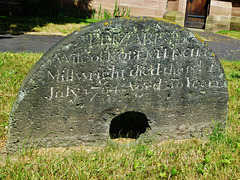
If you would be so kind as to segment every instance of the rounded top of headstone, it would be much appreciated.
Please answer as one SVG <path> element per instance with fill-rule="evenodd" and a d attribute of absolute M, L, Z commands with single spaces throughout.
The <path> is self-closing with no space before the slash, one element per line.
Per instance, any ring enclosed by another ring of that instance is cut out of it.
<path fill-rule="evenodd" d="M 17 138 L 26 137 L 29 131 L 32 139 L 38 139 L 46 133 L 53 132 L 53 134 L 43 138 L 42 142 L 50 146 L 64 141 L 65 145 L 75 145 L 81 143 L 95 142 L 108 136 L 110 120 L 124 112 L 139 112 L 146 115 L 146 119 L 150 120 L 150 127 L 154 133 L 161 132 L 163 139 L 170 135 L 174 136 L 183 123 L 187 128 L 181 131 L 187 133 L 200 132 L 196 125 L 201 123 L 201 127 L 210 124 L 212 120 L 225 121 L 228 97 L 226 80 L 221 64 L 212 51 L 191 32 L 180 25 L 153 18 L 142 17 L 140 18 L 119 18 L 98 22 L 82 28 L 63 39 L 49 50 L 43 56 L 33 67 L 24 80 L 12 109 L 9 122 L 10 126 L 8 137 L 8 148 L 12 150 Z"/>

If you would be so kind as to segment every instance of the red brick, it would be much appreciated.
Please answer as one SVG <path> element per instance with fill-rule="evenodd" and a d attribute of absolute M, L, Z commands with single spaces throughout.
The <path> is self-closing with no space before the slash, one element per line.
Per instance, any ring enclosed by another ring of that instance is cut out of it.
<path fill-rule="evenodd" d="M 222 1 L 221 0 L 220 5 L 225 8 L 226 7 L 231 8 L 232 7 L 232 3 L 230 2 L 226 2 Z"/>
<path fill-rule="evenodd" d="M 92 8 L 93 9 L 99 8 L 100 7 L 100 3 L 96 2 L 92 2 L 90 5 Z"/>
<path fill-rule="evenodd" d="M 168 5 L 167 9 L 170 10 L 178 10 L 178 3 L 174 1 L 169 1 L 167 7 Z M 162 6 L 163 6 L 163 5 L 162 4 Z"/>
<path fill-rule="evenodd" d="M 164 12 L 166 11 L 162 10 L 159 10 L 155 9 L 154 12 L 154 17 L 163 18 Z"/>
<path fill-rule="evenodd" d="M 102 3 L 104 3 L 115 4 L 115 0 L 97 0 L 97 2 Z"/>
<path fill-rule="evenodd" d="M 143 3 L 143 7 L 150 8 L 157 8 L 158 6 L 158 1 L 154 0 L 144 0 Z"/>
<path fill-rule="evenodd" d="M 141 8 L 134 6 L 136 7 L 131 7 L 131 11 L 130 12 L 131 16 L 148 16 L 153 17 L 154 15 L 154 9 L 148 8 Z"/>
<path fill-rule="evenodd" d="M 227 7 L 223 7 L 225 8 L 222 8 L 222 15 L 227 16 L 231 16 L 232 12 L 232 8 Z"/>
<path fill-rule="evenodd" d="M 211 2 L 211 6 L 220 6 L 221 4 L 221 2 L 216 0 L 212 0 Z"/>
<path fill-rule="evenodd" d="M 159 1 L 158 4 L 158 9 L 164 9 L 165 10 L 167 6 L 167 2 L 165 1 Z"/>
<path fill-rule="evenodd" d="M 184 13 L 185 15 L 186 7 L 186 2 L 179 2 L 178 11 Z"/>
<path fill-rule="evenodd" d="M 131 12 L 131 16 L 141 16 L 143 12 L 143 8 L 138 7 L 134 6 L 133 8 L 131 5 L 130 9 L 131 7 L 130 14 Z"/>
<path fill-rule="evenodd" d="M 212 6 L 214 7 L 210 7 L 210 14 L 213 15 L 222 15 L 222 7 Z"/>
<path fill-rule="evenodd" d="M 103 10 L 104 9 L 109 9 L 114 10 L 114 4 L 107 3 L 103 3 L 101 5 Z"/>
<path fill-rule="evenodd" d="M 232 10 L 232 16 L 235 16 L 240 17 L 240 7 L 234 7 Z"/>
<path fill-rule="evenodd" d="M 144 7 L 142 16 L 148 16 L 153 17 L 154 15 L 154 9 L 146 8 L 145 9 Z"/>
<path fill-rule="evenodd" d="M 143 0 L 121 0 L 120 3 L 120 5 L 125 5 L 138 6 L 142 7 L 143 5 Z"/>

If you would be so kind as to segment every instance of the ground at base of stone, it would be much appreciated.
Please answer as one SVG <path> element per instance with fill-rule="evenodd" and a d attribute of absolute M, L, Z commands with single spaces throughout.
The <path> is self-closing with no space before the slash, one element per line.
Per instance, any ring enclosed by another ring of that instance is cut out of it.
<path fill-rule="evenodd" d="M 0 152 L 1 154 L 2 149 L 4 149 L 6 145 L 6 140 L 0 139 Z"/>
<path fill-rule="evenodd" d="M 42 148 L 36 149 L 31 151 L 25 152 L 26 154 L 32 154 L 36 155 L 34 157 L 41 155 L 50 156 L 48 157 L 59 155 L 68 155 L 72 153 L 73 152 L 78 152 L 83 151 L 88 153 L 92 153 L 93 151 L 100 150 L 106 146 L 88 146 L 80 145 L 82 146 L 64 147 Z M 6 158 L 10 158 L 13 161 L 18 161 L 21 156 L 19 153 L 13 154 L 10 156 L 9 157 L 6 151 L 6 144 L 4 141 L 4 146 L 0 148 L 0 165 L 3 165 L 3 167 L 6 163 Z M 116 139 L 112 139 L 112 141 L 118 144 L 127 145 L 136 141 L 136 139 L 128 138 L 118 138 Z M 167 143 L 174 141 L 175 144 L 187 143 L 185 142 L 191 140 L 189 139 L 185 139 L 183 140 L 174 140 L 162 141 L 156 144 L 159 146 L 164 145 Z M 25 161 L 31 161 L 33 157 L 33 156 L 23 156 L 25 159 Z M 205 140 L 199 139 L 195 138 L 197 139 L 190 139 L 193 140 L 195 142 L 205 142 Z"/>
<path fill-rule="evenodd" d="M 95 150 L 99 148 L 95 148 L 97 147 L 101 148 L 105 146 L 89 146 L 79 145 L 81 146 L 64 147 L 60 147 L 42 148 L 36 149 L 31 152 L 33 152 L 43 154 L 48 154 L 49 152 L 60 153 L 58 154 L 65 152 L 76 151 L 82 149 L 82 150 L 86 150 L 86 152 L 92 152 L 94 148 Z M 136 139 L 130 138 L 115 138 L 117 139 L 112 139 L 112 142 L 119 144 L 126 144 L 132 143 L 136 141 Z M 3 154 L 7 154 L 6 151 L 6 142 L 0 142 L 0 156 Z M 179 143 L 183 143 L 186 141 L 192 140 L 190 139 L 184 139 L 182 140 L 175 140 L 174 139 L 174 143 L 179 144 Z M 162 141 L 156 144 L 160 145 L 163 145 L 169 142 L 170 142 L 169 140 L 167 141 Z M 191 139 L 194 141 L 199 141 L 203 142 L 205 140 L 197 139 Z"/>
<path fill-rule="evenodd" d="M 91 146 L 81 146 L 77 147 L 63 147 L 47 148 L 41 148 L 33 151 L 37 152 L 36 151 L 41 153 L 45 152 L 54 151 L 58 153 L 61 153 L 68 150 L 76 150 L 82 148 L 87 150 L 85 151 L 92 151 L 91 148 Z M 112 139 L 113 142 L 120 144 L 125 144 L 134 142 L 137 139 L 127 138 L 115 138 L 117 139 Z M 0 154 L 6 154 L 6 143 L 5 141 L 0 139 Z"/>
<path fill-rule="evenodd" d="M 112 139 L 113 142 L 121 144 L 130 143 L 135 141 L 137 139 L 127 138 L 115 138 L 117 139 Z"/>

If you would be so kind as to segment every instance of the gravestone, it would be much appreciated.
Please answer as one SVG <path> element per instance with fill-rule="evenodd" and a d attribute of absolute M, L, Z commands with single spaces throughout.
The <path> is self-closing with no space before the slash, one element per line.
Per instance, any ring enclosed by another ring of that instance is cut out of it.
<path fill-rule="evenodd" d="M 41 147 L 68 146 L 102 144 L 110 138 L 128 137 L 135 138 L 146 134 L 152 136 L 160 141 L 172 138 L 179 139 L 194 137 L 201 137 L 208 128 L 215 122 L 225 123 L 226 118 L 228 97 L 227 86 L 223 68 L 213 52 L 191 32 L 183 27 L 166 21 L 152 18 L 120 18 L 98 22 L 82 28 L 63 39 L 44 54 L 42 58 L 34 65 L 24 80 L 18 94 L 10 115 L 7 147 L 8 151 L 15 151 L 20 147 L 37 145 Z"/>

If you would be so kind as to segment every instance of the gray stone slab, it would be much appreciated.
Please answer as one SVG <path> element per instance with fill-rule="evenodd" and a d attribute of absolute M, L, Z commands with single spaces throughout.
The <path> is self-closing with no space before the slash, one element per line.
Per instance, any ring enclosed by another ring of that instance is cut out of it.
<path fill-rule="evenodd" d="M 44 54 L 42 58 L 35 64 L 24 80 L 12 109 L 9 121 L 9 128 L 7 146 L 8 151 L 12 152 L 24 146 L 52 147 L 57 146 L 71 146 L 99 144 L 103 144 L 111 138 L 125 137 L 138 138 L 147 135 L 155 138 L 160 141 L 172 138 L 181 139 L 203 136 L 206 130 L 215 122 L 225 123 L 228 99 L 227 84 L 223 68 L 213 52 L 190 31 L 178 25 L 165 21 L 149 18 L 119 18 L 100 22 L 89 25 L 63 39 Z"/>

